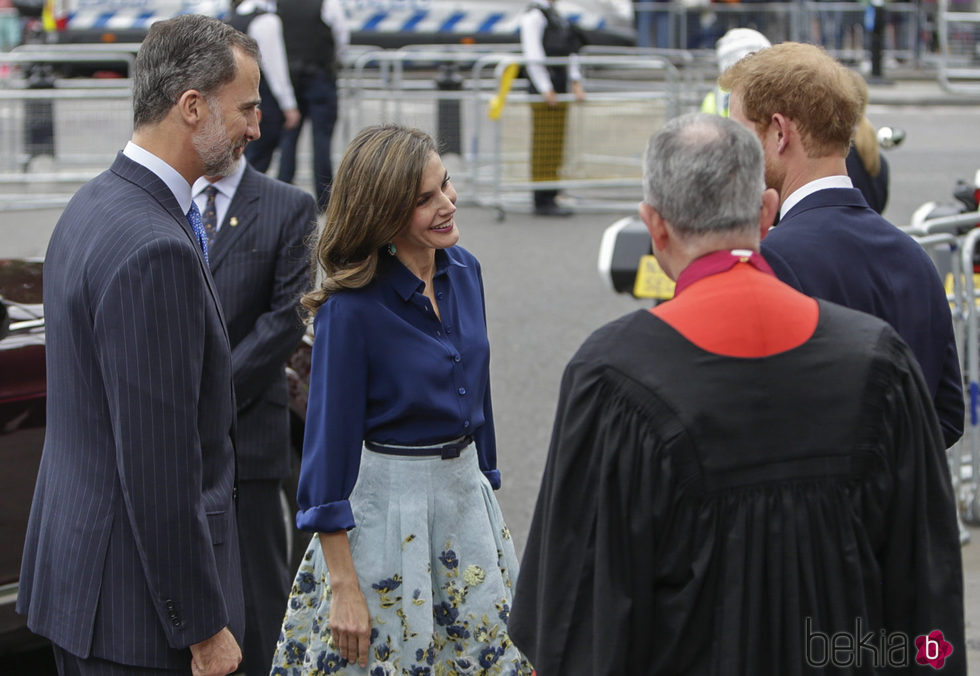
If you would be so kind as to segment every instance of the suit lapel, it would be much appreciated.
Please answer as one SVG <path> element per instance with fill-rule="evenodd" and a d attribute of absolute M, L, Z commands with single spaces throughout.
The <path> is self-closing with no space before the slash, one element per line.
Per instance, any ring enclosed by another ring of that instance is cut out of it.
<path fill-rule="evenodd" d="M 234 248 L 234 244 L 258 219 L 260 206 L 259 201 L 261 191 L 258 188 L 258 172 L 250 166 L 246 166 L 245 171 L 233 196 L 219 230 L 214 239 L 213 248 L 210 252 L 212 274 L 218 269 L 229 253 Z"/>
<path fill-rule="evenodd" d="M 211 273 L 206 263 L 196 236 L 187 219 L 186 215 L 182 212 L 174 194 L 162 179 L 148 169 L 119 152 L 116 159 L 110 169 L 113 173 L 143 189 L 159 203 L 173 218 L 179 227 L 189 239 L 198 255 L 199 260 L 205 279 L 221 321 L 222 329 L 227 340 L 227 332 L 219 298 L 213 282 Z"/>

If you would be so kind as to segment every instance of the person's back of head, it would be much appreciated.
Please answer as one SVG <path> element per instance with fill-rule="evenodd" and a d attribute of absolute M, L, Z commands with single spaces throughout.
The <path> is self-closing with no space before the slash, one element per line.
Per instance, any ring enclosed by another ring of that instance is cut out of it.
<path fill-rule="evenodd" d="M 765 189 L 763 152 L 759 141 L 753 133 L 728 118 L 702 113 L 692 113 L 669 120 L 660 131 L 650 139 L 645 155 L 644 176 L 644 201 L 655 209 L 683 237 L 726 235 L 737 232 L 758 233 L 760 199 Z"/>
<path fill-rule="evenodd" d="M 134 130 L 157 123 L 164 119 L 184 91 L 197 90 L 207 100 L 223 85 L 233 81 L 237 73 L 235 49 L 258 61 L 258 46 L 252 38 L 217 19 L 201 15 L 189 14 L 154 23 L 149 30 L 137 54 L 134 70 L 133 93 Z"/>
<path fill-rule="evenodd" d="M 819 47 L 803 43 L 785 42 L 752 54 L 740 60 L 720 76 L 719 85 L 739 96 L 743 115 L 761 131 L 767 129 L 774 114 L 778 113 L 793 121 L 798 129 L 807 157 L 817 158 L 835 155 L 846 156 L 855 127 L 861 115 L 860 96 L 846 68 Z"/>

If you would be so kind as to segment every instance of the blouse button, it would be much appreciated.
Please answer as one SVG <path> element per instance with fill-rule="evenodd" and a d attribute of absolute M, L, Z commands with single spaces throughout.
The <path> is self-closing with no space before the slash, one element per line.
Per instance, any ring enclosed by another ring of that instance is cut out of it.
<path fill-rule="evenodd" d="M 465 428 L 469 428 L 470 424 L 470 422 L 469 420 L 465 420 L 463 423 L 464 430 Z"/>
<path fill-rule="evenodd" d="M 461 356 L 458 354 L 457 354 L 453 356 L 453 358 L 454 362 L 458 362 L 457 363 L 461 361 Z"/>
<path fill-rule="evenodd" d="M 437 295 L 437 299 L 442 300 L 444 295 L 443 292 L 438 292 Z"/>
<path fill-rule="evenodd" d="M 459 387 L 458 390 L 459 395 L 462 396 L 466 394 L 466 389 L 463 387 Z"/>
<path fill-rule="evenodd" d="M 452 333 L 453 331 L 451 327 L 447 327 L 445 330 L 445 331 L 447 335 Z"/>

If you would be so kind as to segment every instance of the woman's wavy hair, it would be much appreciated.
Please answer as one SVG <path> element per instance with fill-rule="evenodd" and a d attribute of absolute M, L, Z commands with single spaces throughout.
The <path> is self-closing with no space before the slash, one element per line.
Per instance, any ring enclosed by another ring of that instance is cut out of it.
<path fill-rule="evenodd" d="M 853 141 L 859 157 L 865 169 L 871 177 L 876 177 L 881 171 L 881 162 L 877 132 L 865 113 L 869 98 L 867 84 L 862 75 L 853 70 L 848 70 L 857 89 L 860 101 L 861 117 L 857 125 Z"/>
<path fill-rule="evenodd" d="M 334 177 L 324 223 L 314 246 L 312 264 L 314 277 L 322 279 L 316 288 L 303 296 L 300 302 L 312 318 L 320 306 L 339 290 L 362 288 L 376 277 L 380 250 L 393 240 L 411 221 L 419 194 L 423 173 L 432 154 L 438 152 L 434 140 L 423 131 L 394 124 L 367 127 L 360 131 L 348 146 Z"/>

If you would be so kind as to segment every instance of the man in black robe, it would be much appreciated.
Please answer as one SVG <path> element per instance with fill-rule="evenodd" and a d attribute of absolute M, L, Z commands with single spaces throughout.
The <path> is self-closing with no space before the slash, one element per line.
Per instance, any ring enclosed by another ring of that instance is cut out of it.
<path fill-rule="evenodd" d="M 767 675 L 918 672 L 924 662 L 953 674 L 966 674 L 960 543 L 943 440 L 927 386 L 909 348 L 888 324 L 871 316 L 807 297 L 778 280 L 757 251 L 777 208 L 777 195 L 764 187 L 762 148 L 754 135 L 727 118 L 693 114 L 670 121 L 647 147 L 642 212 L 660 264 L 677 283 L 676 298 L 649 311 L 637 311 L 605 326 L 591 336 L 569 363 L 563 378 L 552 441 L 510 617 L 509 634 L 542 676 L 666 674 Z"/>

